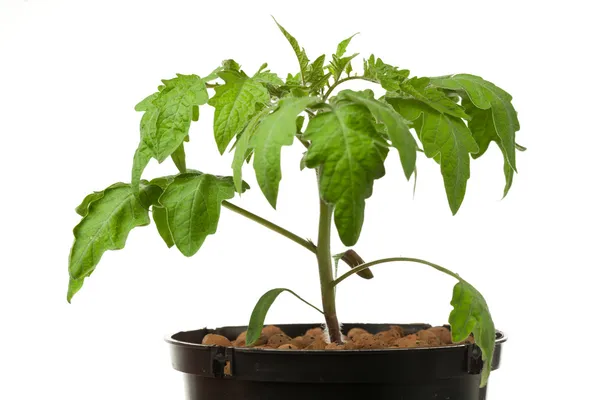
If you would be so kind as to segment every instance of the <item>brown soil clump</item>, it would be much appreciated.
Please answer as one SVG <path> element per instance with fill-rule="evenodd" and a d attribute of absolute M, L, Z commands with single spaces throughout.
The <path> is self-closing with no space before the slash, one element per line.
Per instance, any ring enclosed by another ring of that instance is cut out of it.
<path fill-rule="evenodd" d="M 308 330 L 304 335 L 292 338 L 285 334 L 279 327 L 271 325 L 264 328 L 258 341 L 251 347 L 256 348 L 287 350 L 356 350 L 433 347 L 453 345 L 449 329 L 443 326 L 435 327 L 408 334 L 399 326 L 390 326 L 388 330 L 383 331 L 373 334 L 361 328 L 352 328 L 344 338 L 344 343 L 329 343 L 327 336 L 322 328 L 318 327 Z M 208 334 L 203 340 L 203 344 L 233 347 L 246 347 L 246 332 L 242 332 L 233 342 L 220 335 Z M 473 343 L 475 339 L 471 336 L 462 343 Z"/>

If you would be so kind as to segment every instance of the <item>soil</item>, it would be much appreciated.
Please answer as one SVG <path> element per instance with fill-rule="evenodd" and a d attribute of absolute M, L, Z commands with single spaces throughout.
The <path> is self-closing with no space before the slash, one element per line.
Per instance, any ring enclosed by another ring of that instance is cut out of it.
<path fill-rule="evenodd" d="M 210 334 L 205 336 L 202 343 L 208 345 L 216 345 L 228 347 L 245 348 L 244 347 L 286 350 L 349 350 L 372 349 L 415 348 L 448 346 L 458 344 L 452 342 L 451 334 L 448 328 L 443 326 L 429 328 L 407 335 L 401 327 L 392 325 L 389 329 L 376 334 L 372 334 L 360 328 L 351 329 L 343 339 L 344 344 L 330 343 L 322 328 L 309 329 L 304 335 L 292 338 L 284 333 L 279 327 L 270 325 L 264 328 L 258 341 L 252 346 L 246 346 L 246 332 L 241 333 L 236 339 L 232 341 L 222 335 Z M 461 343 L 473 343 L 473 336 Z"/>

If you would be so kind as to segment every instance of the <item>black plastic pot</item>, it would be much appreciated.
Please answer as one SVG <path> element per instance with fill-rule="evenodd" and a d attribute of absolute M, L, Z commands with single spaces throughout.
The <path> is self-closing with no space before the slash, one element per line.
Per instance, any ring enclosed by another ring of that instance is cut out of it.
<path fill-rule="evenodd" d="M 215 333 L 234 339 L 247 327 L 226 327 L 213 330 L 205 329 L 174 334 L 167 339 L 171 349 L 173 367 L 185 374 L 187 400 L 322 400 L 353 399 L 376 400 L 388 399 L 409 400 L 485 400 L 487 388 L 479 389 L 480 377 L 483 365 L 479 348 L 474 345 L 460 345 L 434 348 L 366 350 L 306 351 L 235 348 L 202 345 L 202 339 L 206 334 Z M 302 335 L 309 329 L 320 324 L 297 324 L 293 325 L 277 325 L 292 337 Z M 373 333 L 388 329 L 391 324 L 344 324 L 344 332 L 357 326 Z M 493 362 L 493 370 L 499 367 L 502 346 L 506 339 L 502 332 L 497 332 L 496 349 Z M 423 324 L 394 324 L 402 326 L 409 334 L 430 326 Z M 225 367 L 229 363 L 232 375 L 225 375 Z"/>

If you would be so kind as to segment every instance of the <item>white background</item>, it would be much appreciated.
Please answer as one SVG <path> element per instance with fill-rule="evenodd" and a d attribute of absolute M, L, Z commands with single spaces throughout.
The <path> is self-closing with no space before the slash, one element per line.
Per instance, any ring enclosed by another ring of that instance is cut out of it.
<path fill-rule="evenodd" d="M 404 179 L 394 150 L 386 162 L 387 176 L 376 182 L 374 196 L 367 201 L 366 222 L 357 249 L 366 260 L 401 255 L 425 258 L 459 272 L 485 294 L 498 328 L 508 333 L 502 368 L 491 376 L 489 400 L 591 398 L 596 387 L 598 314 L 598 196 L 599 99 L 598 27 L 593 2 L 457 1 L 300 1 L 120 1 L 1 0 L 0 15 L 0 137 L 2 185 L 0 199 L 0 398 L 8 400 L 59 398 L 63 400 L 126 399 L 184 399 L 180 374 L 172 370 L 163 335 L 178 330 L 246 323 L 256 299 L 269 288 L 288 287 L 317 303 L 319 296 L 315 259 L 308 251 L 224 209 L 218 231 L 192 259 L 166 248 L 152 225 L 132 231 L 125 250 L 107 253 L 71 306 L 66 303 L 67 261 L 73 227 L 79 220 L 73 209 L 87 193 L 129 178 L 132 156 L 138 141 L 139 114 L 132 107 L 165 79 L 179 72 L 206 75 L 225 58 L 235 58 L 251 74 L 265 61 L 281 75 L 298 70 L 295 56 L 269 16 L 274 15 L 296 37 L 312 59 L 323 53 L 331 54 L 340 40 L 359 31 L 349 50 L 367 56 L 372 53 L 421 77 L 464 72 L 478 74 L 511 92 L 522 126 L 516 141 L 530 149 L 517 155 L 519 172 L 509 197 L 501 201 L 503 184 L 502 158 L 494 144 L 483 158 L 473 162 L 467 195 L 459 215 L 451 217 L 437 165 L 421 155 L 418 161 L 419 179 L 416 194 Z M 377 268 L 373 282 L 350 278 L 339 291 L 339 313 L 345 322 L 447 322 L 453 280 L 421 266 L 388 264 Z M 295 146 L 285 149 L 279 211 L 272 210 L 258 189 L 250 168 L 244 176 L 255 189 L 233 201 L 306 237 L 316 237 L 317 197 L 313 173 L 297 169 L 303 148 Z M 219 157 L 212 136 L 212 108 L 204 107 L 187 148 L 189 167 L 217 174 L 230 174 L 231 154 Z M 319 321 L 319 315 L 291 297 L 282 295 L 267 318 L 271 323 Z M 153 160 L 145 178 L 175 172 L 170 162 L 158 166 Z M 344 249 L 338 241 L 333 250 Z"/>

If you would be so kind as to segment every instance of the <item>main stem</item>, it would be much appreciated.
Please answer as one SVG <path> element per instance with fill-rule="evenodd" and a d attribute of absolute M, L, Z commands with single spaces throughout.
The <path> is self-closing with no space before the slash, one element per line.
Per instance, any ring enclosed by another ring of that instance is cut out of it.
<path fill-rule="evenodd" d="M 333 275 L 333 270 L 330 246 L 331 235 L 332 207 L 321 199 L 320 204 L 319 229 L 318 236 L 317 250 L 316 254 L 318 262 L 322 298 L 323 310 L 328 331 L 331 343 L 342 343 L 342 336 L 336 312 L 335 294 L 335 290 L 332 284 L 334 280 Z"/>

